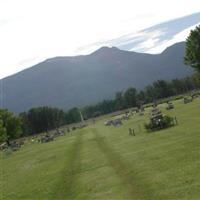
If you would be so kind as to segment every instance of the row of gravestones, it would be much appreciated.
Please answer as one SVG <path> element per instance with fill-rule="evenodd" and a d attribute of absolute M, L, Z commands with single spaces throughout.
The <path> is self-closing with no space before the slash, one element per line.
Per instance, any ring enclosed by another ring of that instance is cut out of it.
<path fill-rule="evenodd" d="M 114 125 L 112 126 L 117 127 L 123 125 L 123 122 L 121 121 L 125 120 L 129 120 L 131 116 L 132 114 L 133 116 L 133 114 L 129 112 L 124 112 L 126 113 L 122 116 L 116 119 L 112 119 L 105 122 L 104 125 L 109 126 Z"/>
<path fill-rule="evenodd" d="M 41 141 L 42 143 L 47 142 L 53 141 L 55 137 L 62 136 L 66 135 L 66 133 L 62 130 L 57 129 L 55 133 L 52 135 L 46 135 L 41 138 Z M 88 125 L 85 123 L 83 124 L 78 125 L 80 126 L 74 126 L 70 129 L 71 128 L 67 127 L 67 133 L 71 133 L 70 132 L 75 130 L 78 129 L 86 127 Z"/>
<path fill-rule="evenodd" d="M 112 125 L 116 127 L 117 126 L 121 126 L 123 124 L 121 119 L 115 119 L 113 120 L 109 120 L 104 123 L 106 126 L 111 126 Z"/>
<path fill-rule="evenodd" d="M 0 146 L 0 150 L 4 151 L 8 149 L 9 149 L 13 151 L 17 151 L 18 150 L 24 145 L 24 141 L 22 140 L 18 140 L 20 141 L 7 141 L 1 144 Z"/>
<path fill-rule="evenodd" d="M 65 132 L 62 130 L 57 129 L 53 134 L 48 134 L 48 133 L 38 138 L 39 137 L 33 137 L 31 138 L 31 142 L 44 143 L 50 142 L 52 141 L 57 137 L 65 135 Z M 24 140 L 21 139 L 21 140 L 8 141 L 1 144 L 0 145 L 0 150 L 4 151 L 10 149 L 8 150 L 16 151 L 20 149 L 24 144 Z M 74 126 L 70 129 L 68 126 L 67 131 L 68 133 L 77 129 L 78 128 L 82 128 L 88 125 L 86 124 L 82 124 L 78 126 Z"/>
<path fill-rule="evenodd" d="M 21 140 L 7 141 L 5 142 L 0 145 L 0 150 L 4 151 L 10 149 L 8 150 L 16 151 L 20 149 L 24 144 L 24 139 L 19 139 Z M 33 137 L 31 138 L 31 142 L 37 142 L 44 143 L 49 142 L 54 140 L 54 138 L 65 135 L 65 132 L 61 130 L 57 129 L 55 133 L 51 134 L 47 134 L 43 135 L 39 138 L 35 138 Z M 67 129 L 67 132 L 70 132 L 70 129 Z"/>

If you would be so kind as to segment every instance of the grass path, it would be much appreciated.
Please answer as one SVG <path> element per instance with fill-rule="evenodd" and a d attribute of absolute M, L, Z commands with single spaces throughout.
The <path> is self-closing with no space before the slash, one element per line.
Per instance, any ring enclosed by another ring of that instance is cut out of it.
<path fill-rule="evenodd" d="M 63 170 L 61 174 L 61 177 L 59 181 L 55 187 L 53 192 L 52 193 L 52 200 L 59 199 L 63 200 L 64 199 L 73 199 L 76 197 L 76 193 L 74 191 L 76 190 L 80 192 L 81 187 L 78 178 L 79 180 L 79 175 L 81 171 L 81 159 L 80 154 L 82 147 L 82 133 L 78 133 L 74 142 L 69 150 L 68 155 L 69 155 L 67 159 L 66 157 L 67 163 Z"/>
<path fill-rule="evenodd" d="M 93 132 L 95 136 L 95 139 L 101 151 L 106 157 L 106 158 L 115 172 L 119 177 L 125 189 L 129 195 L 129 199 L 138 199 L 136 200 L 144 199 L 144 193 L 143 193 L 141 188 L 139 188 L 135 179 L 131 174 L 131 169 L 128 164 L 124 162 L 124 161 L 120 155 L 113 151 L 101 135 L 99 134 L 97 129 L 93 129 Z"/>

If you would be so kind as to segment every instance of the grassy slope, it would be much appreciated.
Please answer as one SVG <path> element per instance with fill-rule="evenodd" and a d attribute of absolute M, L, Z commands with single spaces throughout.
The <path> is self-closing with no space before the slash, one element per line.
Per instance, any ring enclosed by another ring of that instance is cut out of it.
<path fill-rule="evenodd" d="M 192 200 L 199 199 L 200 195 L 200 131 L 200 100 L 196 100 L 190 104 L 185 105 L 181 102 L 176 102 L 176 106 L 175 110 L 164 112 L 177 117 L 179 122 L 178 126 L 151 134 L 144 131 L 143 126 L 145 120 L 148 120 L 147 115 L 134 117 L 119 128 L 109 127 L 105 127 L 103 123 L 105 119 L 99 121 L 95 124 L 81 130 L 77 130 L 70 135 L 58 138 L 53 142 L 45 144 L 37 144 L 25 145 L 21 150 L 10 155 L 0 154 L 1 177 L 0 188 L 1 199 L 92 199 L 146 199 L 150 200 L 167 199 L 188 199 Z M 128 127 L 134 128 L 136 132 L 136 136 L 128 136 Z"/>

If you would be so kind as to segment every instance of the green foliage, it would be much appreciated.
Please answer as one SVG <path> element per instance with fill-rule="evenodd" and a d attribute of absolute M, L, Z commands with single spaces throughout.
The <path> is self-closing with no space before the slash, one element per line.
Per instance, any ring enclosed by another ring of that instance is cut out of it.
<path fill-rule="evenodd" d="M 29 135 L 37 134 L 43 132 L 47 132 L 54 129 L 58 129 L 59 127 L 64 125 L 73 123 L 80 122 L 80 113 L 78 108 L 73 108 L 68 111 L 69 112 L 64 112 L 63 110 L 56 108 L 49 107 L 45 106 L 45 107 L 32 108 L 27 112 L 22 113 L 21 112 L 20 117 L 23 123 L 22 125 L 23 133 L 24 136 Z"/>
<path fill-rule="evenodd" d="M 113 112 L 117 110 L 120 110 L 120 107 L 122 110 L 121 104 L 120 106 L 120 102 L 117 106 L 117 101 L 115 100 L 105 100 L 95 105 L 89 106 L 84 107 L 83 110 L 84 116 L 86 119 L 95 117 L 100 115 L 109 113 Z"/>
<path fill-rule="evenodd" d="M 120 110 L 124 108 L 125 106 L 124 107 L 125 104 L 123 94 L 123 92 L 117 92 L 115 96 L 116 106 L 116 110 Z"/>
<path fill-rule="evenodd" d="M 155 81 L 153 84 L 153 86 L 155 90 L 156 95 L 156 99 L 168 97 L 172 95 L 173 95 L 172 88 L 174 87 L 170 87 L 172 86 L 166 81 L 162 80 L 157 80 L 159 81 Z"/>
<path fill-rule="evenodd" d="M 7 136 L 6 129 L 7 128 L 3 127 L 3 122 L 4 121 L 0 120 L 0 143 L 4 142 L 5 140 L 6 142 Z"/>
<path fill-rule="evenodd" d="M 34 134 L 43 132 L 47 132 L 50 130 L 55 129 L 60 127 L 60 126 L 65 124 L 65 112 L 57 108 L 45 107 L 39 107 L 37 108 L 30 109 L 28 112 L 21 113 L 20 116 L 22 120 L 23 124 L 23 134 L 26 135 Z"/>
<path fill-rule="evenodd" d="M 65 114 L 65 119 L 67 124 L 79 122 L 81 121 L 79 109 L 78 111 L 78 107 L 77 109 L 76 107 L 71 109 Z"/>
<path fill-rule="evenodd" d="M 186 47 L 185 56 L 184 58 L 185 64 L 189 65 L 195 69 L 198 72 L 199 76 L 199 80 L 200 78 L 200 25 L 195 28 L 195 29 L 191 31 L 189 36 L 188 37 L 186 41 Z"/>
<path fill-rule="evenodd" d="M 128 108 L 136 106 L 137 99 L 136 98 L 137 90 L 134 88 L 131 87 L 129 88 L 125 91 L 124 96 L 125 107 Z"/>
<path fill-rule="evenodd" d="M 167 115 L 166 115 L 159 121 L 157 121 L 157 123 L 150 121 L 149 123 L 145 123 L 145 125 L 144 125 L 147 130 L 149 131 L 153 131 L 163 129 L 170 127 L 174 125 L 174 121 L 173 118 Z"/>
<path fill-rule="evenodd" d="M 21 126 L 21 122 L 20 118 L 16 116 L 12 113 L 7 110 L 1 109 L 0 110 L 0 142 L 17 138 L 22 134 Z"/>

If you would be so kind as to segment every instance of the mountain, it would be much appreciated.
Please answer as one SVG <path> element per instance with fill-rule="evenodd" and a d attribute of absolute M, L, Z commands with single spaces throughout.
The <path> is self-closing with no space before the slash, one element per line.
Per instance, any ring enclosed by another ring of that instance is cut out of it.
<path fill-rule="evenodd" d="M 89 55 L 84 56 L 66 57 L 57 57 L 49 59 L 34 66 L 9 77 L 3 79 L 3 91 L 4 107 L 15 112 L 21 112 L 33 107 L 42 106 L 44 105 L 55 106 L 66 109 L 76 106 L 82 106 L 98 102 L 102 100 L 114 97 L 116 92 L 126 89 L 131 86 L 141 89 L 156 80 L 161 79 L 167 80 L 184 77 L 192 74 L 192 69 L 183 64 L 183 59 L 185 47 L 185 43 L 184 42 L 178 43 L 168 48 L 160 54 L 154 55 L 121 50 L 115 47 L 103 47 Z"/>

